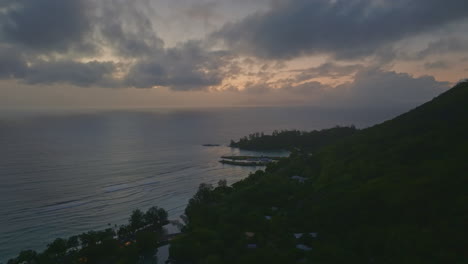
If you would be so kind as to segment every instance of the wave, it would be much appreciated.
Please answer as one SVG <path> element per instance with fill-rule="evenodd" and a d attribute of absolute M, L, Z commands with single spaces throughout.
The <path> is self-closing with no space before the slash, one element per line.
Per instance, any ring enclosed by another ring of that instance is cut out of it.
<path fill-rule="evenodd" d="M 58 202 L 53 204 L 47 205 L 40 208 L 42 212 L 47 212 L 60 210 L 77 207 L 80 206 L 90 203 L 92 201 L 78 200 L 70 200 L 68 201 Z"/>
<path fill-rule="evenodd" d="M 103 188 L 104 192 L 107 193 L 115 192 L 124 190 L 136 188 L 151 185 L 159 184 L 162 183 L 158 180 L 159 181 L 153 181 L 137 183 L 132 184 L 126 183 L 122 184 L 110 185 Z"/>

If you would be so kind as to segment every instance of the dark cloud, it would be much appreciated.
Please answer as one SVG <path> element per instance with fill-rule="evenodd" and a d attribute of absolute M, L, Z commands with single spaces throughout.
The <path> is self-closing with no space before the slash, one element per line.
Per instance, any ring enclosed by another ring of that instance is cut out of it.
<path fill-rule="evenodd" d="M 4 6 L 4 12 L 0 12 L 0 39 L 4 42 L 20 47 L 31 56 L 38 55 L 46 55 L 58 53 L 71 53 L 81 55 L 95 55 L 104 48 L 111 51 L 115 56 L 134 57 L 146 55 L 163 48 L 164 42 L 156 34 L 150 18 L 154 13 L 149 1 L 145 0 L 128 1 L 118 0 L 99 1 L 89 0 L 75 0 L 71 1 L 55 0 L 37 0 L 33 1 L 23 0 L 6 0 L 7 2 Z"/>
<path fill-rule="evenodd" d="M 444 61 L 440 60 L 437 61 L 424 63 L 424 67 L 429 70 L 436 69 L 448 69 L 449 67 L 448 63 Z"/>
<path fill-rule="evenodd" d="M 326 63 L 318 67 L 292 72 L 294 78 L 271 82 L 277 73 L 286 67 L 284 59 L 315 53 L 328 53 L 341 58 L 353 58 L 377 53 L 388 59 L 394 55 L 388 44 L 416 34 L 429 31 L 442 25 L 465 18 L 468 13 L 465 0 L 284 0 L 273 1 L 270 11 L 250 16 L 236 23 L 227 24 L 212 36 L 217 40 L 224 40 L 230 51 L 213 50 L 217 43 L 210 39 L 184 42 L 169 48 L 164 46 L 164 42 L 158 34 L 152 18 L 156 11 L 152 9 L 151 0 L 110 0 L 106 1 L 90 0 L 0 0 L 0 79 L 16 79 L 31 84 L 43 84 L 66 83 L 77 86 L 124 87 L 150 88 L 156 86 L 163 86 L 175 91 L 200 90 L 209 90 L 215 86 L 225 85 L 231 79 L 244 75 L 257 81 L 246 84 L 246 91 L 257 93 L 279 88 L 297 94 L 327 90 L 327 88 L 309 80 L 319 77 L 339 78 L 343 76 L 362 76 L 364 68 L 360 65 L 343 65 L 335 63 Z M 436 41 L 418 54 L 421 58 L 449 50 L 464 51 L 468 47 L 462 38 Z M 215 17 L 217 5 L 210 2 L 192 4 L 186 14 L 193 18 L 207 20 Z M 104 55 L 113 62 L 88 61 Z M 381 71 L 374 74 L 386 77 Z M 279 60 L 270 61 L 263 58 Z"/>
<path fill-rule="evenodd" d="M 112 86 L 116 85 L 110 75 L 114 72 L 115 68 L 114 64 L 110 62 L 101 62 L 93 61 L 85 63 L 63 60 L 65 61 L 39 61 L 32 65 L 28 68 L 26 76 L 24 76 L 23 80 L 30 84 L 43 84 L 68 83 L 73 85 L 85 87 L 97 85 L 102 86 Z"/>
<path fill-rule="evenodd" d="M 440 55 L 448 53 L 459 52 L 468 52 L 468 40 L 460 37 L 453 37 L 449 38 L 443 38 L 436 41 L 432 42 L 424 49 L 413 56 L 413 59 L 423 59 L 429 56 L 434 55 Z"/>
<path fill-rule="evenodd" d="M 0 47 L 0 79 L 7 79 L 20 78 L 24 76 L 28 68 L 26 62 L 23 57 L 22 54 L 15 49 L 7 47 Z"/>
<path fill-rule="evenodd" d="M 65 1 L 59 0 L 4 0 L 3 5 L 3 12 L 0 12 L 0 37 L 3 42 L 12 43 L 20 46 L 25 49 L 44 52 L 64 52 L 72 49 L 89 52 L 94 50 L 93 45 L 88 42 L 86 38 L 91 29 L 90 5 L 88 1 L 82 0 Z"/>
<path fill-rule="evenodd" d="M 231 48 L 240 52 L 264 58 L 287 59 L 297 57 L 305 54 L 328 53 L 340 58 L 352 58 L 371 55 L 380 49 L 384 49 L 391 43 L 416 34 L 425 32 L 454 21 L 467 18 L 468 12 L 466 0 L 383 0 L 379 1 L 371 0 L 281 0 L 274 3 L 270 11 L 249 16 L 240 22 L 227 24 L 217 32 L 213 34 L 214 38 L 223 40 L 225 44 Z"/>
<path fill-rule="evenodd" d="M 145 1 L 108 0 L 100 6 L 100 13 L 96 19 L 96 30 L 101 37 L 101 40 L 107 49 L 109 47 L 116 56 L 132 57 L 149 56 L 163 51 L 164 45 L 164 41 L 158 37 L 150 19 L 151 15 L 154 15 L 154 11 L 149 2 Z"/>
<path fill-rule="evenodd" d="M 33 84 L 43 84 L 66 83 L 78 86 L 86 86 L 101 85 L 107 87 L 114 87 L 118 85 L 112 77 L 112 75 L 116 68 L 115 64 L 111 62 L 101 62 L 93 61 L 84 63 L 70 60 L 45 60 L 35 59 L 28 62 L 21 52 L 16 49 L 9 47 L 4 47 L 0 46 L 0 79 L 18 79 L 26 83 Z"/>
<path fill-rule="evenodd" d="M 111 0 L 103 2 L 90 0 L 65 1 L 61 0 L 14 1 L 7 0 L 2 5 L 3 11 L 0 16 L 2 22 L 0 39 L 5 44 L 0 47 L 0 78 L 16 78 L 30 84 L 43 84 L 66 83 L 78 86 L 127 87 L 149 88 L 156 86 L 164 86 L 176 91 L 197 90 L 205 90 L 212 86 L 220 85 L 225 77 L 239 74 L 240 70 L 225 51 L 211 51 L 199 41 L 189 41 L 172 48 L 164 48 L 164 41 L 157 35 L 150 18 L 155 13 L 149 0 L 126 1 L 122 0 Z M 90 50 L 110 52 L 118 60 L 126 61 L 118 67 L 112 62 L 82 62 L 83 49 L 88 43 L 92 43 Z M 192 15 L 199 14 L 205 5 L 197 7 L 193 6 Z M 124 77 L 118 78 L 114 77 L 117 72 Z M 207 11 L 212 12 L 212 6 Z"/>
<path fill-rule="evenodd" d="M 190 41 L 176 47 L 168 49 L 163 53 L 153 57 L 139 61 L 131 68 L 125 83 L 130 86 L 140 88 L 147 88 L 155 86 L 166 86 L 173 90 L 181 91 L 192 90 L 203 90 L 209 87 L 221 84 L 225 76 L 226 72 L 233 68 L 229 53 L 224 52 L 208 51 L 201 46 L 199 42 Z"/>

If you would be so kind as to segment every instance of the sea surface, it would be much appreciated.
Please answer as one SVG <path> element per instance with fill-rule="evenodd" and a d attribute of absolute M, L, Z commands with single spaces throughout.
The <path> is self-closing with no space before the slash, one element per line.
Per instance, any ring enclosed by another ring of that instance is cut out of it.
<path fill-rule="evenodd" d="M 261 168 L 224 165 L 218 162 L 221 155 L 287 155 L 287 152 L 263 153 L 244 151 L 227 147 L 231 139 L 236 139 L 254 132 L 270 133 L 276 129 L 297 129 L 306 130 L 319 129 L 340 125 L 355 125 L 359 127 L 366 127 L 395 116 L 401 112 L 395 109 L 374 111 L 364 110 L 339 110 L 304 107 L 288 107 L 276 108 L 265 107 L 261 108 L 165 109 L 125 110 L 112 111 L 105 110 L 40 110 L 0 110 L 0 263 L 4 263 L 20 251 L 26 249 L 41 250 L 55 238 L 72 236 L 93 229 L 101 229 L 126 223 L 132 211 L 137 208 L 144 210 L 154 205 L 167 209 L 171 219 L 176 219 L 182 214 L 187 203 L 202 182 L 214 184 L 224 178 L 231 184 L 244 178 L 251 172 Z M 218 147 L 202 147 L 206 143 L 222 145 Z"/>

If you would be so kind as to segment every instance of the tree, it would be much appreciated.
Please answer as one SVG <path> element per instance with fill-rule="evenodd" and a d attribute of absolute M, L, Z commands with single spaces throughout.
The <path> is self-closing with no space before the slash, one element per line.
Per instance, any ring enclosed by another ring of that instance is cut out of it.
<path fill-rule="evenodd" d="M 38 255 L 36 251 L 30 250 L 24 250 L 26 251 L 21 251 L 18 257 L 14 259 L 10 259 L 8 262 L 8 264 L 17 264 L 26 262 L 27 263 L 33 263 L 37 261 L 37 259 Z"/>
<path fill-rule="evenodd" d="M 225 179 L 221 180 L 219 180 L 218 183 L 218 187 L 225 188 L 223 187 L 227 187 L 227 180 Z"/>
<path fill-rule="evenodd" d="M 150 225 L 155 229 L 160 229 L 165 225 L 168 223 L 168 214 L 163 208 L 159 208 L 156 206 L 152 206 L 154 207 L 149 208 L 146 213 L 145 212 L 144 219 L 145 223 Z"/>
<path fill-rule="evenodd" d="M 85 247 L 92 246 L 96 244 L 98 240 L 96 231 L 89 231 L 89 232 L 79 235 L 79 238 L 83 247 Z"/>
<path fill-rule="evenodd" d="M 62 262 L 64 257 L 66 256 L 67 250 L 68 249 L 67 244 L 67 240 L 61 238 L 57 238 L 50 244 L 49 244 L 47 249 L 45 250 L 44 255 L 50 260 L 54 262 Z"/>
<path fill-rule="evenodd" d="M 144 214 L 141 210 L 137 209 L 133 211 L 129 221 L 131 229 L 135 231 L 145 226 L 144 215 Z"/>
<path fill-rule="evenodd" d="M 79 244 L 79 237 L 77 236 L 73 236 L 69 238 L 68 237 L 67 243 L 67 247 L 68 249 L 72 249 L 76 250 L 79 246 L 80 242 Z"/>
<path fill-rule="evenodd" d="M 211 184 L 207 184 L 203 183 L 199 185 L 199 188 L 197 192 L 192 200 L 198 201 L 199 202 L 203 202 L 211 200 L 212 195 L 211 192 L 213 190 L 213 186 Z"/>
<path fill-rule="evenodd" d="M 157 249 L 157 245 L 158 241 L 156 232 L 144 231 L 140 231 L 136 233 L 136 244 L 139 250 L 140 254 L 144 255 L 145 256 L 153 256 Z"/>
<path fill-rule="evenodd" d="M 118 237 L 120 241 L 125 242 L 129 240 L 132 235 L 132 231 L 131 231 L 129 226 L 125 225 L 122 225 L 117 232 Z"/>
<path fill-rule="evenodd" d="M 98 241 L 102 242 L 106 240 L 112 240 L 114 238 L 115 234 L 114 230 L 110 228 L 109 228 L 102 231 L 98 231 L 96 235 Z"/>

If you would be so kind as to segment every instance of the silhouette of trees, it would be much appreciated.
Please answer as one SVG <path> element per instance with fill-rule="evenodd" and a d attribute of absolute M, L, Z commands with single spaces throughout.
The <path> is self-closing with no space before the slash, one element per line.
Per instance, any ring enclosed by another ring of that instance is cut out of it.
<path fill-rule="evenodd" d="M 129 224 L 120 226 L 117 232 L 111 228 L 98 231 L 89 231 L 76 236 L 72 236 L 67 239 L 58 238 L 48 245 L 46 249 L 41 253 L 30 250 L 21 252 L 17 257 L 8 261 L 8 264 L 30 263 L 39 264 L 85 263 L 136 263 L 143 258 L 147 258 L 151 259 L 156 253 L 158 244 L 163 235 L 163 226 L 168 223 L 168 213 L 163 209 L 155 206 L 150 208 L 144 213 L 138 209 L 133 211 L 129 219 Z"/>
<path fill-rule="evenodd" d="M 150 225 L 154 228 L 157 229 L 169 223 L 168 220 L 168 215 L 167 211 L 162 208 L 159 208 L 155 206 L 156 207 L 152 207 L 146 212 L 145 217 L 146 224 Z"/>
<path fill-rule="evenodd" d="M 297 130 L 285 130 L 279 131 L 277 130 L 273 131 L 271 135 L 266 135 L 262 132 L 261 134 L 257 132 L 244 137 L 240 138 L 238 142 L 231 140 L 230 147 L 237 147 L 242 149 L 257 150 L 278 150 L 282 149 L 287 150 L 292 150 L 296 148 L 300 148 L 310 152 L 314 152 L 323 147 L 338 141 L 352 135 L 358 131 L 354 126 L 348 127 L 340 127 L 338 126 L 333 128 L 317 131 L 305 132 Z"/>
<path fill-rule="evenodd" d="M 144 214 L 141 210 L 137 209 L 132 212 L 129 222 L 130 220 L 130 227 L 131 227 L 133 231 L 137 230 L 145 226 L 144 215 Z"/>

